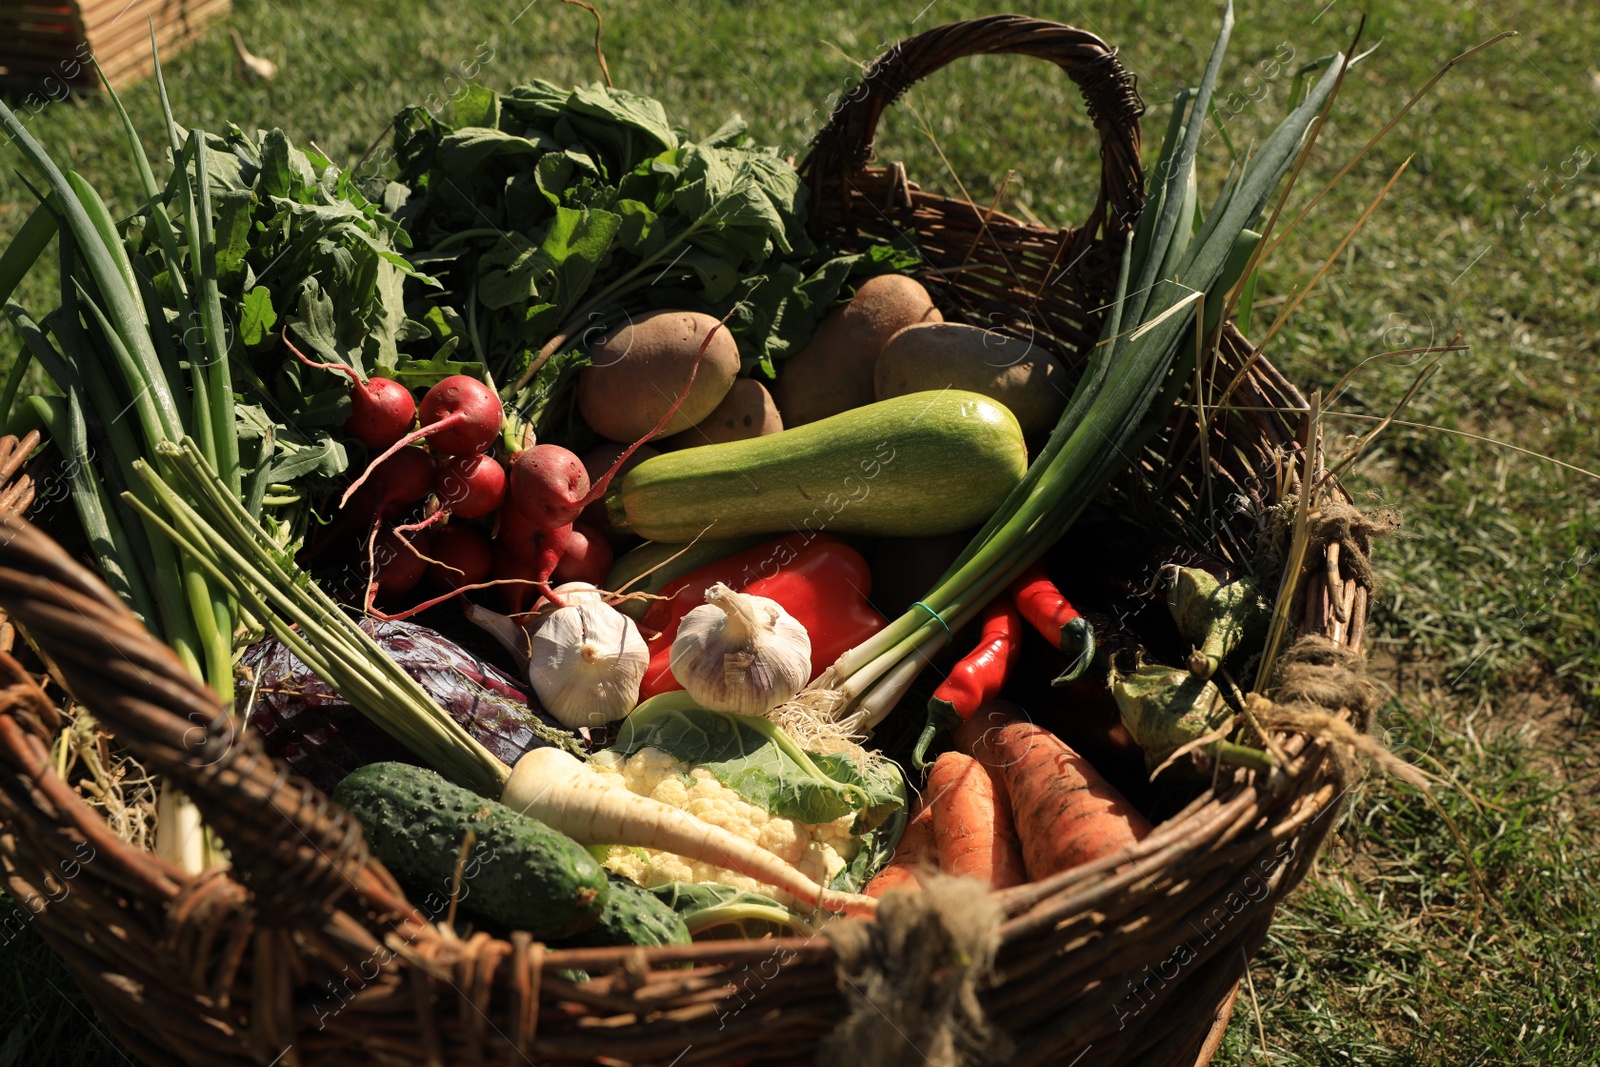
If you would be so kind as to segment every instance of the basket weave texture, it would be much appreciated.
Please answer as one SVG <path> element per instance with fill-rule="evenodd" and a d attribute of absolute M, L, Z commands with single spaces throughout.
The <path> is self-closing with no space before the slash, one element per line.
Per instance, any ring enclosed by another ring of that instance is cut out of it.
<path fill-rule="evenodd" d="M 0 10 L 0 85 L 31 93 L 24 105 L 65 96 L 69 90 L 95 89 L 99 83 L 95 62 L 114 88 L 122 88 L 150 74 L 154 68 L 152 37 L 159 54 L 169 58 L 198 37 L 209 22 L 230 12 L 232 0 L 9 0 Z"/>
<path fill-rule="evenodd" d="M 0 651 L 0 870 L 37 930 L 69 964 L 103 1021 L 128 1048 L 150 1063 L 235 1064 L 677 1063 L 806 1062 L 847 1009 L 827 938 L 708 942 L 674 948 L 550 950 L 521 933 L 504 942 L 480 933 L 463 940 L 430 922 L 367 851 L 357 825 L 317 791 L 265 756 L 257 736 L 231 728 L 223 706 L 87 571 L 38 528 L 8 515 L 0 528 L 0 605 L 78 702 L 150 769 L 185 790 L 230 849 L 234 865 L 192 877 L 123 843 L 52 767 L 50 744 L 62 721 L 56 704 L 7 652 Z M 886 52 L 834 114 L 800 169 L 813 190 L 813 223 L 820 235 L 850 247 L 913 233 L 928 263 L 922 275 L 947 316 L 1038 339 L 1078 373 L 1115 278 L 1116 255 L 1141 206 L 1139 98 L 1113 51 L 1092 34 L 1051 23 L 1004 15 L 930 30 Z M 1288 761 L 1273 782 L 1247 771 L 1227 772 L 1129 852 L 1004 892 L 1000 951 L 979 995 L 988 1018 L 1015 1041 L 1014 1064 L 1195 1064 L 1209 1060 L 1246 962 L 1263 940 L 1276 905 L 1304 875 L 1330 825 L 1343 780 L 1332 750 L 1320 740 L 1287 730 L 1274 737 Z M 878 117 L 909 86 L 960 56 L 1011 53 L 1054 62 L 1081 88 L 1103 144 L 1099 196 L 1086 225 L 1052 232 L 916 188 L 897 166 L 875 166 L 870 149 Z M 1218 382 L 1238 378 L 1230 406 L 1201 422 L 1181 411 L 1115 491 L 1117 507 L 1211 552 L 1243 558 L 1268 511 L 1301 486 L 1296 470 L 1319 470 L 1316 441 L 1300 439 L 1305 400 L 1229 328 L 1213 369 Z M 1294 633 L 1317 635 L 1348 661 L 1360 655 L 1371 573 L 1316 540 L 1301 572 Z M 33 491 L 20 467 L 30 445 L 0 441 L 0 508 L 20 515 Z"/>

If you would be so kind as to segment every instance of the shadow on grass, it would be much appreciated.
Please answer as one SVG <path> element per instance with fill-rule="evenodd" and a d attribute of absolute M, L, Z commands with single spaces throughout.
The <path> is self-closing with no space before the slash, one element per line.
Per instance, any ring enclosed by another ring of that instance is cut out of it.
<path fill-rule="evenodd" d="M 15 922 L 6 928 L 7 940 L 0 944 L 0 1055 L 0 1067 L 122 1067 L 137 1062 L 109 1036 L 80 991 L 68 968 L 30 925 L 13 934 Z M 12 896 L 0 889 L 0 916 L 28 913 Z"/>

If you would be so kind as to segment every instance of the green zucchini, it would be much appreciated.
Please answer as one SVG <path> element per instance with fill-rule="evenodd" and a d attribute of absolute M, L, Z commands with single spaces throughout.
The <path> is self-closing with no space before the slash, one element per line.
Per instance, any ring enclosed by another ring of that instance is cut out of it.
<path fill-rule="evenodd" d="M 564 947 L 600 947 L 624 945 L 653 946 L 690 944 L 690 932 L 683 918 L 655 894 L 622 877 L 613 875 L 604 908 L 594 926 L 563 942 Z"/>
<path fill-rule="evenodd" d="M 584 847 L 542 823 L 453 784 L 428 769 L 397 763 L 376 763 L 351 772 L 336 788 L 333 799 L 361 822 L 372 851 L 410 892 L 419 895 L 418 906 L 433 919 L 443 918 L 452 894 L 462 843 L 469 830 L 476 838 L 464 864 L 458 899 L 461 911 L 540 938 L 564 937 L 588 929 L 600 918 L 610 893 L 605 872 Z"/>
<path fill-rule="evenodd" d="M 985 522 L 1021 480 L 1027 467 L 1026 449 L 1017 419 L 1003 405 L 975 393 L 946 389 L 896 397 L 768 436 L 673 451 L 644 461 L 613 485 L 606 502 L 612 525 L 655 541 L 686 543 L 708 529 L 716 539 L 810 530 L 885 536 L 926 536 L 963 530 Z"/>

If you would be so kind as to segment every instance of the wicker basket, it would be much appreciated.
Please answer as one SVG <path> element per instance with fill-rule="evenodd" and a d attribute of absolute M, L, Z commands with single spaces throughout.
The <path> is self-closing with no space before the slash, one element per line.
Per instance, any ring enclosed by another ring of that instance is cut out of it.
<path fill-rule="evenodd" d="M 0 85 L 35 94 L 27 99 L 62 98 L 69 90 L 93 88 L 100 83 L 90 57 L 97 61 L 112 86 L 119 89 L 150 74 L 154 68 L 151 44 L 152 29 L 159 54 L 170 57 L 198 36 L 210 21 L 229 12 L 232 0 L 8 0 L 0 9 Z"/>
<path fill-rule="evenodd" d="M 264 756 L 258 737 L 233 734 L 220 704 L 85 570 L 37 528 L 10 518 L 0 530 L 0 604 L 82 704 L 152 770 L 182 786 L 230 848 L 234 866 L 192 877 L 122 844 L 50 765 L 59 713 L 12 658 L 0 657 L 0 864 L 17 899 L 39 904 L 33 925 L 66 960 L 110 1030 L 149 1063 L 678 1063 L 807 1062 L 846 1009 L 827 938 L 710 942 L 659 949 L 549 950 L 526 935 L 461 939 L 425 921 L 366 850 L 358 828 L 322 795 Z M 802 169 L 814 192 L 814 225 L 847 246 L 913 232 L 928 261 L 925 277 L 948 316 L 1026 331 L 1074 363 L 1094 337 L 1123 236 L 1140 209 L 1139 99 L 1112 51 L 1090 33 L 1009 15 L 944 27 L 907 40 L 879 60 L 827 124 Z M 1015 1064 L 1204 1064 L 1214 1050 L 1248 958 L 1260 946 L 1277 904 L 1303 876 L 1328 830 L 1340 790 L 1340 763 L 1324 742 L 1286 730 L 1275 735 L 1289 762 L 1270 786 L 1251 772 L 1225 774 L 1130 852 L 1002 893 L 1001 950 L 980 995 L 988 1017 L 1016 1041 Z M 1007 52 L 1053 61 L 1081 87 L 1103 142 L 1100 195 L 1085 227 L 1049 232 L 916 189 L 899 168 L 870 166 L 876 118 L 907 87 L 955 57 Z M 1116 503 L 1144 523 L 1224 554 L 1240 554 L 1268 509 L 1297 488 L 1304 459 L 1319 472 L 1316 444 L 1296 437 L 1307 404 L 1230 329 L 1215 367 L 1219 382 L 1244 369 L 1231 411 L 1211 412 L 1203 448 L 1194 418 L 1180 413 L 1117 489 Z M 1348 662 L 1360 654 L 1368 591 L 1350 557 L 1315 541 L 1301 573 L 1296 626 Z M 0 484 L 19 485 L 15 452 L 0 467 Z M 15 508 L 23 489 L 0 499 Z"/>

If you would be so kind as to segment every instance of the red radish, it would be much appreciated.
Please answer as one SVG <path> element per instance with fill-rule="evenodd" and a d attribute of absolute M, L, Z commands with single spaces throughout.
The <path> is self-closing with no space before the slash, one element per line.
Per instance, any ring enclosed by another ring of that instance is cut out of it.
<path fill-rule="evenodd" d="M 389 596 L 406 593 L 418 584 L 428 568 L 428 563 L 416 546 L 388 530 L 381 530 L 374 541 L 371 554 L 373 582 L 376 592 Z"/>
<path fill-rule="evenodd" d="M 356 507 L 342 512 L 316 535 L 314 544 L 307 549 L 305 559 L 315 558 L 331 546 L 347 544 L 359 534 L 364 541 L 371 541 L 381 520 L 394 520 L 427 495 L 433 485 L 434 465 L 431 455 L 423 448 L 401 448 L 371 471 L 372 478 L 357 494 Z"/>
<path fill-rule="evenodd" d="M 458 590 L 461 586 L 481 583 L 487 579 L 492 567 L 492 549 L 487 539 L 474 528 L 452 523 L 437 530 L 429 544 L 428 551 L 435 561 L 427 567 L 427 577 L 430 584 L 443 589 Z"/>
<path fill-rule="evenodd" d="M 599 532 L 583 524 L 573 523 L 565 550 L 550 579 L 553 583 L 584 582 L 597 586 L 602 584 L 612 564 L 613 554 L 609 544 Z"/>
<path fill-rule="evenodd" d="M 290 342 L 285 331 L 283 342 L 299 361 L 310 367 L 342 372 L 350 378 L 352 385 L 350 396 L 352 408 L 344 427 L 345 432 L 359 440 L 370 449 L 386 449 L 405 436 L 415 420 L 417 405 L 409 389 L 395 380 L 379 377 L 370 377 L 364 382 L 354 368 L 345 364 L 316 362 L 310 359 Z"/>
<path fill-rule="evenodd" d="M 576 455 L 561 446 L 542 444 L 525 450 L 513 458 L 506 506 L 502 508 L 497 543 L 496 578 L 516 578 L 548 586 L 572 538 L 572 522 L 583 509 L 590 489 L 586 472 Z M 505 597 L 508 614 L 518 614 L 525 610 L 533 586 L 510 586 Z"/>
<path fill-rule="evenodd" d="M 472 519 L 489 515 L 499 508 L 504 498 L 508 481 L 504 466 L 490 454 L 477 454 L 469 456 L 452 456 L 440 464 L 434 483 L 434 492 L 438 495 L 445 510 L 459 518 Z"/>
<path fill-rule="evenodd" d="M 449 457 L 441 464 L 433 481 L 433 490 L 439 501 L 423 519 L 395 529 L 403 535 L 432 527 L 437 523 L 454 516 L 466 519 L 478 518 L 494 513 L 504 497 L 507 479 L 504 469 L 497 460 L 487 454 L 478 455 Z"/>
<path fill-rule="evenodd" d="M 435 475 L 434 460 L 424 448 L 401 448 L 372 469 L 369 489 L 377 499 L 371 512 L 385 519 L 393 519 L 426 496 L 432 487 Z"/>
<path fill-rule="evenodd" d="M 503 586 L 506 614 L 515 615 L 525 612 L 540 593 L 548 596 L 550 579 L 567 546 L 572 530 L 571 524 L 543 530 L 508 507 L 500 511 L 500 520 L 494 541 L 494 558 L 493 573 L 496 579 L 516 583 Z"/>
<path fill-rule="evenodd" d="M 403 436 L 369 465 L 367 469 L 345 492 L 340 502 L 342 508 L 381 462 L 406 445 L 428 436 L 434 452 L 452 456 L 474 455 L 489 449 L 500 431 L 504 414 L 499 398 L 488 386 L 466 375 L 453 375 L 443 379 L 428 390 L 420 404 L 421 427 Z"/>
<path fill-rule="evenodd" d="M 508 510 L 543 528 L 572 524 L 583 510 L 591 485 L 583 464 L 575 454 L 559 445 L 541 444 L 518 453 L 513 459 L 510 477 Z"/>
<path fill-rule="evenodd" d="M 624 450 L 601 478 L 592 486 L 579 458 L 558 446 L 534 446 L 513 457 L 509 488 L 509 506 L 501 508 L 493 555 L 493 583 L 471 583 L 409 610 L 408 615 L 470 588 L 492 585 L 504 588 L 508 615 L 524 614 L 533 593 L 541 593 L 559 606 L 562 599 L 550 589 L 550 579 L 572 540 L 572 523 L 584 507 L 603 498 L 611 480 L 646 441 L 668 423 L 688 395 L 706 349 L 720 327 L 720 322 L 703 338 L 684 390 L 651 433 Z M 424 397 L 421 412 L 424 426 L 401 440 L 407 442 L 433 434 L 435 450 L 450 453 L 453 438 L 443 436 L 453 427 L 463 427 L 463 412 L 476 406 L 472 391 L 477 390 L 492 400 L 494 433 L 484 438 L 482 447 L 465 454 L 475 454 L 488 447 L 498 432 L 503 412 L 492 392 L 472 379 L 457 375 L 443 380 Z M 420 522 L 401 529 L 418 531 L 439 520 L 444 508 Z M 371 466 L 341 498 L 342 507 L 373 471 Z M 585 539 L 584 558 L 588 567 L 589 542 L 600 543 L 598 536 Z"/>
<path fill-rule="evenodd" d="M 424 395 L 419 411 L 426 432 L 432 436 L 431 445 L 434 451 L 449 455 L 474 455 L 489 449 L 500 431 L 504 415 L 500 399 L 487 385 L 467 375 L 454 375 L 441 380 Z"/>
<path fill-rule="evenodd" d="M 416 402 L 409 389 L 398 381 L 379 377 L 370 377 L 364 387 L 359 385 L 351 390 L 352 411 L 343 429 L 371 449 L 384 449 L 401 439 L 413 425 L 416 415 Z"/>

